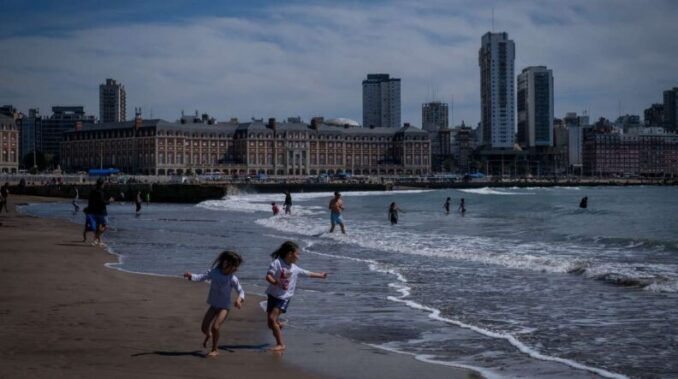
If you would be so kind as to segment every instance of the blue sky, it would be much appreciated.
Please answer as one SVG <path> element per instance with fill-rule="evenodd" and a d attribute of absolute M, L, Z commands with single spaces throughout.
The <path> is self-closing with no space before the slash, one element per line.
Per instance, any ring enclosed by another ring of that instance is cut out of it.
<path fill-rule="evenodd" d="M 421 125 L 420 105 L 429 100 L 454 101 L 453 121 L 475 125 L 479 119 L 479 74 L 477 58 L 481 35 L 491 29 L 491 15 L 494 8 L 494 31 L 506 31 L 516 44 L 516 76 L 525 66 L 544 65 L 554 70 L 556 117 L 568 112 L 588 110 L 593 119 L 602 116 L 614 119 L 619 112 L 639 114 L 652 103 L 662 101 L 662 91 L 678 85 L 678 2 L 669 0 L 527 1 L 508 2 L 459 0 L 399 1 L 190 1 L 178 0 L 156 1 L 32 1 L 0 0 L 3 13 L 0 25 L 0 42 L 5 49 L 0 60 L 0 104 L 12 104 L 24 112 L 38 106 L 45 115 L 53 105 L 84 105 L 87 112 L 98 116 L 98 84 L 111 77 L 126 85 L 129 116 L 135 107 L 142 107 L 144 116 L 176 120 L 182 111 L 208 113 L 220 120 L 298 116 L 308 120 L 311 116 L 346 117 L 362 122 L 361 80 L 369 73 L 387 73 L 402 79 L 402 121 Z"/>

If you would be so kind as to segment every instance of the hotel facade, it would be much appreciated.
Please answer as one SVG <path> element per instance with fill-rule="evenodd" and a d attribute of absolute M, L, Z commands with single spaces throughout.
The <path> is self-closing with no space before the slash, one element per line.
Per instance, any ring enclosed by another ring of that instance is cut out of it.
<path fill-rule="evenodd" d="M 371 128 L 328 124 L 316 119 L 310 124 L 298 122 L 283 122 L 256 120 L 245 123 L 231 122 L 210 124 L 197 119 L 189 121 L 169 122 L 162 120 L 146 120 L 136 117 L 133 121 L 92 125 L 77 124 L 73 130 L 65 133 L 61 148 L 61 166 L 65 171 L 79 171 L 91 168 L 112 167 L 129 174 L 168 175 L 219 173 L 229 175 L 301 176 L 344 173 L 356 175 L 428 175 L 431 171 L 431 145 L 428 133 L 407 124 L 400 128 L 383 127 Z"/>
<path fill-rule="evenodd" d="M 585 175 L 598 176 L 624 176 L 633 175 L 649 177 L 669 176 L 674 177 L 678 176 L 678 134 L 668 133 L 661 128 L 642 128 L 632 133 L 624 134 L 590 128 L 584 132 L 583 151 L 583 166 Z"/>
<path fill-rule="evenodd" d="M 14 118 L 1 114 L 0 115 L 0 173 L 16 173 L 18 170 L 20 157 L 19 156 L 19 131 Z"/>

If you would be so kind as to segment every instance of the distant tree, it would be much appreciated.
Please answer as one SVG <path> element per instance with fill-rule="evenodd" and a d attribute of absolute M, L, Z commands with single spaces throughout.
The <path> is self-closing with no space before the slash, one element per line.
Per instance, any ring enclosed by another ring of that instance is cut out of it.
<path fill-rule="evenodd" d="M 448 157 L 443 160 L 441 165 L 444 172 L 454 172 L 458 169 L 456 160 L 452 157 Z"/>
<path fill-rule="evenodd" d="M 24 166 L 30 170 L 37 166 L 37 170 L 43 171 L 46 168 L 47 164 L 45 157 L 43 153 L 38 151 L 34 154 L 33 152 L 27 153 L 29 154 L 24 155 L 23 159 L 22 159 Z M 34 160 L 35 157 L 35 162 Z"/>
<path fill-rule="evenodd" d="M 55 154 L 49 153 L 45 154 L 44 153 L 45 168 L 52 169 L 55 167 L 58 162 L 56 159 L 59 157 L 55 157 Z"/>

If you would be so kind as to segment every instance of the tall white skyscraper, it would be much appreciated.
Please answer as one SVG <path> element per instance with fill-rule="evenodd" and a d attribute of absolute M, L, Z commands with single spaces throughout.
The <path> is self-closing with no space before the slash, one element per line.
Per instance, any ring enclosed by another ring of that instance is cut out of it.
<path fill-rule="evenodd" d="M 479 60 L 481 83 L 481 120 L 483 144 L 488 145 L 493 148 L 512 148 L 514 143 L 515 121 L 515 98 L 514 75 L 515 46 L 513 41 L 508 38 L 508 33 L 493 33 L 489 32 L 482 36 L 482 43 L 479 53 Z"/>
<path fill-rule="evenodd" d="M 126 120 L 126 94 L 124 86 L 112 79 L 106 79 L 106 83 L 100 85 L 100 122 L 121 122 Z"/>
<path fill-rule="evenodd" d="M 367 79 L 362 81 L 363 93 L 363 127 L 395 127 L 397 128 L 401 126 L 401 108 L 400 79 L 394 78 L 390 78 L 388 74 L 368 74 Z"/>
<path fill-rule="evenodd" d="M 544 147 L 553 146 L 553 121 L 554 117 L 553 84 L 553 76 L 552 71 L 544 66 L 531 66 L 524 69 L 518 77 L 517 84 L 518 140 L 521 146 L 530 148 L 539 146 Z"/>

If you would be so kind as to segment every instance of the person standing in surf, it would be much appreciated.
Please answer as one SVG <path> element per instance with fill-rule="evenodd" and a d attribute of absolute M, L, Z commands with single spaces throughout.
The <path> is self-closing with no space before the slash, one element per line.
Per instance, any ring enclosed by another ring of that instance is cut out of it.
<path fill-rule="evenodd" d="M 307 277 L 325 279 L 328 273 L 322 272 L 311 272 L 299 267 L 295 264 L 298 260 L 300 256 L 300 247 L 294 242 L 290 241 L 286 241 L 275 251 L 270 255 L 273 259 L 270 265 L 265 278 L 269 285 L 266 291 L 267 297 L 268 328 L 271 329 L 277 344 L 270 351 L 281 351 L 285 349 L 285 346 L 281 330 L 283 326 L 278 319 L 282 313 L 286 313 L 291 298 L 294 294 L 297 278 L 300 274 Z"/>
<path fill-rule="evenodd" d="M 405 213 L 405 212 L 401 210 L 395 202 L 391 202 L 388 213 L 388 217 L 391 223 L 391 225 L 396 225 L 398 222 L 399 212 L 401 212 Z"/>
<path fill-rule="evenodd" d="M 78 203 L 79 199 L 79 192 L 78 188 L 74 186 L 74 190 L 75 194 L 73 199 L 72 202 L 74 209 L 73 213 L 75 214 L 79 211 L 79 207 Z"/>
<path fill-rule="evenodd" d="M 445 210 L 445 213 L 448 214 L 450 213 L 451 199 L 452 198 L 448 197 L 447 198 L 443 206 Z"/>
<path fill-rule="evenodd" d="M 465 214 L 466 210 L 465 206 L 465 202 L 464 198 L 461 198 L 460 203 L 458 209 L 462 216 Z"/>
<path fill-rule="evenodd" d="M 284 208 L 285 214 L 287 214 L 291 215 L 292 199 L 291 194 L 289 190 L 288 189 L 285 193 Z"/>
<path fill-rule="evenodd" d="M 343 209 L 344 211 L 343 201 L 339 192 L 335 192 L 334 197 L 330 202 L 328 207 L 331 212 L 331 228 L 329 232 L 333 234 L 336 224 L 339 224 L 343 234 L 346 234 L 343 220 L 342 215 Z"/>
<path fill-rule="evenodd" d="M 137 216 L 140 213 L 142 205 L 142 200 L 141 191 L 137 191 L 135 198 L 136 212 Z"/>
<path fill-rule="evenodd" d="M 207 347 L 207 343 L 212 337 L 212 349 L 206 356 L 211 357 L 218 355 L 218 344 L 220 327 L 226 319 L 231 309 L 231 292 L 236 291 L 238 295 L 233 304 L 236 308 L 240 309 L 245 299 L 245 293 L 235 273 L 243 261 L 240 255 L 236 252 L 227 250 L 222 252 L 214 262 L 211 269 L 203 274 L 197 274 L 186 272 L 183 276 L 190 281 L 201 281 L 210 280 L 210 287 L 207 302 L 210 306 L 205 314 L 202 322 L 201 329 L 205 337 L 203 343 L 203 347 Z"/>
<path fill-rule="evenodd" d="M 580 202 L 579 207 L 583 209 L 586 209 L 588 204 L 588 197 L 586 196 L 582 198 Z"/>

